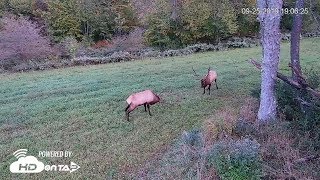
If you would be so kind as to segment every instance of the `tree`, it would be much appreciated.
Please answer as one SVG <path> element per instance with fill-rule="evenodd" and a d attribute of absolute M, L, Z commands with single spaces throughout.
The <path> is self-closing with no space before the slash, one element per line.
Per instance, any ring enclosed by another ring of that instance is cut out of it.
<path fill-rule="evenodd" d="M 292 72 L 292 76 L 293 80 L 299 82 L 297 83 L 302 83 L 300 79 L 299 78 L 302 73 L 300 63 L 300 55 L 299 57 L 300 51 L 299 53 L 300 47 L 300 36 L 302 29 L 302 14 L 298 13 L 294 15 L 294 17 L 291 34 L 291 46 L 290 50 L 291 60 Z M 297 0 L 295 8 L 298 9 L 303 9 L 304 5 L 304 0 Z"/>
<path fill-rule="evenodd" d="M 11 61 L 12 60 L 21 62 L 33 59 L 39 59 L 46 58 L 51 55 L 53 51 L 50 45 L 50 41 L 47 38 L 40 35 L 40 29 L 35 24 L 23 17 L 16 17 L 12 15 L 11 16 L 7 16 L 1 19 L 2 24 L 3 22 L 3 27 L 0 32 L 0 58 L 1 64 L 5 64 L 5 61 Z"/>
<path fill-rule="evenodd" d="M 221 1 L 215 0 L 159 0 L 158 2 L 156 11 L 148 16 L 148 28 L 145 34 L 146 39 L 149 44 L 155 46 L 168 48 L 169 47 L 173 48 L 189 44 L 200 42 L 213 43 L 217 42 L 221 39 L 229 37 L 237 32 L 239 26 L 237 20 L 237 11 L 230 0 L 225 0 Z"/>
<path fill-rule="evenodd" d="M 43 17 L 46 21 L 49 27 L 49 31 L 54 38 L 55 41 L 60 42 L 65 38 L 69 37 L 73 37 L 78 40 L 82 40 L 84 36 L 89 40 L 97 41 L 105 39 L 110 39 L 117 33 L 129 33 L 137 24 L 137 19 L 129 1 L 127 0 L 78 0 L 59 0 L 55 1 L 48 1 L 48 10 L 41 11 Z"/>
<path fill-rule="evenodd" d="M 32 8 L 33 4 L 33 0 L 3 0 L 3 2 L 5 10 L 9 11 L 9 12 L 17 15 L 21 14 L 26 15 L 31 15 L 33 10 Z"/>
<path fill-rule="evenodd" d="M 304 110 L 303 106 L 306 105 L 311 106 L 311 103 L 307 102 L 302 97 L 307 94 L 307 92 L 315 98 L 320 98 L 320 92 L 313 88 L 316 88 L 311 86 L 307 83 L 307 82 L 303 75 L 300 64 L 300 56 L 299 58 L 300 50 L 300 35 L 302 31 L 303 25 L 303 15 L 302 13 L 298 13 L 293 16 L 293 20 L 292 27 L 289 29 L 292 29 L 291 34 L 291 47 L 290 51 L 291 59 L 291 63 L 288 64 L 291 68 L 292 73 L 292 77 L 287 77 L 279 72 L 278 71 L 276 76 L 283 81 L 288 84 L 295 89 L 297 93 L 296 94 L 295 100 L 298 100 L 300 104 L 300 109 L 303 113 L 305 111 Z M 297 0 L 295 4 L 295 8 L 298 9 L 303 9 L 304 7 L 304 0 Z M 251 63 L 261 70 L 262 69 L 260 64 L 256 61 L 251 59 Z"/>
<path fill-rule="evenodd" d="M 265 9 L 280 10 L 282 7 L 282 0 L 257 0 L 257 6 L 261 11 L 258 16 L 258 19 L 260 23 L 260 27 L 262 50 L 263 55 L 262 60 L 261 87 L 260 104 L 258 114 L 258 120 L 261 122 L 266 122 L 276 119 L 276 110 L 277 104 L 275 94 L 275 85 L 277 74 L 280 52 L 280 40 L 281 42 L 280 26 L 281 14 L 275 11 L 269 12 L 264 12 L 261 10 Z"/>
<path fill-rule="evenodd" d="M 49 1 L 48 6 L 48 11 L 42 11 L 42 16 L 46 21 L 48 25 L 49 32 L 53 37 L 56 42 L 61 42 L 64 38 L 69 36 L 74 37 L 79 40 L 83 37 L 82 36 L 80 28 L 81 24 L 80 19 L 80 10 L 76 0 L 70 0 L 66 1 Z"/>
<path fill-rule="evenodd" d="M 115 33 L 116 25 L 116 20 L 117 16 L 114 9 L 112 7 L 112 1 L 106 0 L 82 0 L 79 4 L 81 11 L 80 20 L 81 18 L 81 28 L 82 34 L 86 35 L 90 40 L 97 41 L 103 39 L 111 39 L 112 35 Z"/>

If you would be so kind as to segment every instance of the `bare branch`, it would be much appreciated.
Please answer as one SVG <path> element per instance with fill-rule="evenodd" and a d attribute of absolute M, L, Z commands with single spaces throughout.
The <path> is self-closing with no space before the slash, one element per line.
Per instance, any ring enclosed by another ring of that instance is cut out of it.
<path fill-rule="evenodd" d="M 320 107 L 315 105 L 312 103 L 307 102 L 301 98 L 296 98 L 294 99 L 300 102 L 300 104 L 301 104 L 305 106 L 311 107 L 316 109 L 320 110 Z"/>
<path fill-rule="evenodd" d="M 306 162 L 318 159 L 319 157 L 320 159 L 320 156 L 318 155 L 312 155 L 310 156 L 309 156 L 295 160 L 293 163 L 297 163 Z"/>
<path fill-rule="evenodd" d="M 297 89 L 304 89 L 306 90 L 315 96 L 319 98 L 320 98 L 320 92 L 317 91 L 312 88 L 307 84 L 301 84 L 293 80 L 293 79 L 286 76 L 278 72 L 277 73 L 277 77 L 283 81 Z M 256 67 L 261 70 L 261 64 L 259 63 L 255 60 L 251 59 L 249 62 L 253 64 Z"/>

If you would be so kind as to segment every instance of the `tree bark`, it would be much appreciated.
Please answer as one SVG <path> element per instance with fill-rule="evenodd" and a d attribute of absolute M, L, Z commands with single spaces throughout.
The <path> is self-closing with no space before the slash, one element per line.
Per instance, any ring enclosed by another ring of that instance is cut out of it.
<path fill-rule="evenodd" d="M 312 88 L 307 84 L 301 84 L 295 81 L 291 78 L 284 75 L 278 72 L 277 73 L 277 77 L 286 83 L 290 85 L 296 89 L 299 90 L 304 89 L 310 93 L 314 96 L 318 98 L 320 98 L 320 92 L 317 91 Z M 262 69 L 261 64 L 260 64 L 255 60 L 251 59 L 250 62 L 251 63 L 256 67 L 261 70 Z"/>
<path fill-rule="evenodd" d="M 301 83 L 299 77 L 302 77 L 302 73 L 300 63 L 300 55 L 299 57 L 300 51 L 300 36 L 302 28 L 302 14 L 299 13 L 294 15 L 293 23 L 292 27 L 291 36 L 291 53 L 290 51 L 291 58 L 292 74 L 292 76 L 293 80 L 298 82 Z M 297 0 L 296 3 L 295 8 L 298 9 L 302 9 L 304 6 L 304 0 Z"/>
<path fill-rule="evenodd" d="M 257 0 L 257 5 L 260 11 L 258 18 L 260 22 L 260 27 L 262 50 L 263 58 L 262 62 L 261 85 L 260 105 L 258 113 L 258 121 L 262 123 L 268 122 L 276 119 L 276 110 L 277 104 L 275 94 L 275 85 L 278 67 L 280 51 L 280 42 L 281 38 L 280 29 L 280 24 L 281 14 L 274 12 L 273 10 L 277 9 L 280 11 L 283 3 L 282 0 Z M 265 12 L 266 9 L 273 12 Z"/>
<path fill-rule="evenodd" d="M 306 82 L 302 75 L 302 72 L 300 62 L 300 36 L 302 29 L 302 14 L 299 13 L 294 15 L 291 34 L 291 44 L 290 51 L 291 61 L 292 79 L 300 84 L 306 84 Z M 296 9 L 302 9 L 304 6 L 304 0 L 297 0 L 295 6 Z M 295 93 L 296 99 L 302 99 L 301 90 L 300 90 L 293 92 Z M 304 104 L 300 103 L 299 103 L 301 111 L 305 112 Z"/>

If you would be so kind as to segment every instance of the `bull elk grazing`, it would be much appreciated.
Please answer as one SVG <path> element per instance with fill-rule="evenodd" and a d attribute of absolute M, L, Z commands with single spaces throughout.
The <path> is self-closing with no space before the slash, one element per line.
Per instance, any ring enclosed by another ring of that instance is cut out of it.
<path fill-rule="evenodd" d="M 212 84 L 214 83 L 216 84 L 216 88 L 218 89 L 217 82 L 217 75 L 216 71 L 211 70 L 209 66 L 208 71 L 208 73 L 200 80 L 201 82 L 201 87 L 204 89 L 203 94 L 205 94 L 205 88 L 208 87 L 209 93 L 210 96 L 210 89 Z M 195 74 L 196 75 L 198 76 L 193 68 L 192 68 Z"/>
<path fill-rule="evenodd" d="M 129 96 L 126 101 L 128 105 L 125 110 L 127 119 L 129 122 L 129 113 L 139 106 L 144 105 L 145 109 L 146 112 L 148 107 L 148 109 L 149 115 L 152 116 L 151 112 L 150 111 L 150 105 L 152 105 L 157 103 L 160 101 L 160 97 L 154 93 L 150 90 L 146 90 L 141 92 L 135 93 Z"/>

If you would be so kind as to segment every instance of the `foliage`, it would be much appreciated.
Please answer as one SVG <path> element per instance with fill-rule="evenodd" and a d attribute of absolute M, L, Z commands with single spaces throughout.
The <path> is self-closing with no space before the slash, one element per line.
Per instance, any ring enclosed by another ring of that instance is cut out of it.
<path fill-rule="evenodd" d="M 70 0 L 68 1 L 50 1 L 48 2 L 48 6 L 49 10 L 48 11 L 44 11 L 42 12 L 42 16 L 46 21 L 48 23 L 49 29 L 50 34 L 53 36 L 55 41 L 57 42 L 61 41 L 66 37 L 71 36 L 77 38 L 79 41 L 82 37 L 81 31 L 80 29 L 81 25 L 80 18 L 80 9 L 78 5 L 76 0 Z"/>
<path fill-rule="evenodd" d="M 95 41 L 97 41 L 103 39 L 110 39 L 112 35 L 116 32 L 116 21 L 117 15 L 113 9 L 112 5 L 112 1 L 100 0 L 83 0 L 79 5 L 81 12 L 80 16 L 81 18 L 81 28 L 82 34 L 86 35 L 87 36 L 91 39 Z"/>
<path fill-rule="evenodd" d="M 307 10 L 303 16 L 303 26 L 302 31 L 303 33 L 310 32 L 319 31 L 320 29 L 320 1 L 307 1 L 304 3 L 304 7 L 308 9 Z M 282 16 L 281 23 L 281 30 L 284 32 L 290 32 L 292 28 L 293 20 L 294 13 L 286 13 Z M 295 6 L 296 0 L 288 0 L 284 2 L 283 8 L 291 10 L 289 9 L 295 8 Z"/>
<path fill-rule="evenodd" d="M 135 13 L 132 8 L 130 3 L 126 0 L 117 1 L 99 0 L 72 0 L 64 1 L 60 0 L 58 1 L 48 1 L 48 11 L 41 11 L 42 17 L 46 19 L 46 21 L 49 25 L 49 29 L 55 40 L 59 42 L 65 38 L 71 36 L 78 40 L 82 40 L 84 36 L 94 41 L 98 41 L 104 39 L 111 39 L 112 36 L 117 33 L 127 33 L 137 26 L 137 21 Z"/>
<path fill-rule="evenodd" d="M 0 17 L 2 17 L 5 10 L 5 2 L 4 1 L 0 1 Z M 0 27 L 1 29 L 1 25 L 0 23 Z"/>
<path fill-rule="evenodd" d="M 133 9 L 131 2 L 128 0 L 116 0 L 118 1 L 114 1 L 113 8 L 114 8 L 117 15 L 116 22 L 117 22 L 117 26 L 116 33 L 120 34 L 127 33 L 128 33 L 139 25 L 136 13 Z"/>
<path fill-rule="evenodd" d="M 235 2 L 228 0 L 219 1 L 215 0 L 214 1 L 204 0 L 206 1 L 198 0 L 195 1 L 187 0 L 182 1 L 178 1 L 179 5 L 175 6 L 166 1 L 159 1 L 158 9 L 148 16 L 148 27 L 145 36 L 148 44 L 162 48 L 167 47 L 177 47 L 199 42 L 208 42 L 213 43 L 237 33 L 244 36 L 246 35 L 253 34 L 259 30 L 256 22 L 252 16 L 241 16 L 241 6 L 234 6 Z M 248 29 L 242 28 L 241 30 L 240 25 L 244 26 Z"/>
<path fill-rule="evenodd" d="M 22 14 L 23 15 L 28 15 L 26 16 L 32 15 L 33 9 L 33 0 L 4 0 L 1 2 L 2 6 L 2 7 L 0 6 L 2 9 L 3 8 L 11 13 L 18 15 Z"/>
<path fill-rule="evenodd" d="M 158 0 L 132 0 L 129 2 L 131 2 L 137 14 L 137 19 L 138 17 L 139 21 L 143 26 L 146 25 L 146 18 L 147 14 L 148 14 L 152 13 L 156 11 L 156 7 Z"/>
<path fill-rule="evenodd" d="M 139 28 L 137 28 L 129 33 L 124 35 L 113 37 L 111 41 L 111 45 L 105 50 L 112 52 L 110 51 L 127 51 L 129 52 L 143 50 L 141 49 L 145 48 L 143 34 L 143 29 Z"/>
<path fill-rule="evenodd" d="M 88 47 L 84 47 L 84 40 L 80 43 L 72 37 L 67 37 L 61 42 L 55 45 L 54 49 L 58 50 L 58 57 L 62 59 L 53 61 L 49 63 L 40 61 L 36 63 L 32 62 L 23 65 L 13 69 L 13 72 L 20 71 L 39 70 L 79 65 L 102 64 L 116 62 L 128 61 L 153 57 L 157 58 L 164 57 L 169 57 L 190 55 L 192 54 L 210 51 L 225 51 L 231 48 L 242 48 L 255 46 L 256 42 L 249 38 L 231 38 L 232 41 L 228 41 L 217 45 L 207 44 L 203 43 L 190 45 L 184 48 L 173 50 L 172 49 L 162 51 L 149 48 L 145 48 L 142 35 L 143 30 L 139 28 L 131 32 L 127 35 L 118 36 L 113 38 L 111 42 L 105 41 L 107 40 L 97 42 L 94 46 Z"/>
<path fill-rule="evenodd" d="M 61 56 L 63 57 L 70 58 L 74 58 L 76 55 L 77 50 L 79 49 L 80 45 L 73 37 L 68 37 L 66 38 L 59 44 L 61 49 L 60 50 Z"/>
<path fill-rule="evenodd" d="M 277 85 L 276 92 L 277 90 L 277 96 L 279 111 L 285 115 L 286 120 L 291 121 L 292 130 L 296 132 L 300 136 L 308 136 L 312 141 L 305 142 L 304 147 L 301 147 L 302 149 L 309 148 L 319 151 L 320 149 L 320 113 L 320 101 L 318 98 L 314 97 L 307 92 L 303 90 L 298 90 L 294 89 L 289 85 L 285 83 L 281 82 Z M 307 73 L 308 77 L 307 80 L 310 85 L 314 88 L 318 88 L 320 84 L 319 80 L 320 78 L 319 71 L 311 70 Z M 295 95 L 299 94 L 301 99 L 297 99 Z"/>
<path fill-rule="evenodd" d="M 155 13 L 152 14 L 147 17 L 148 27 L 144 35 L 146 40 L 147 44 L 158 47 L 162 48 L 169 47 L 173 48 L 181 45 L 178 38 L 177 37 L 172 29 L 173 29 L 172 24 L 173 26 L 171 19 L 170 21 L 170 17 L 169 4 L 165 2 L 159 1 L 157 5 L 158 9 Z"/>
<path fill-rule="evenodd" d="M 236 32 L 238 36 L 252 36 L 256 35 L 257 32 L 259 32 L 259 23 L 256 18 L 258 17 L 256 15 L 251 13 L 247 14 L 242 12 L 242 10 L 247 8 L 251 9 L 256 8 L 256 0 L 232 0 L 232 5 L 234 6 L 235 12 L 237 19 L 238 28 L 237 32 Z"/>
<path fill-rule="evenodd" d="M 0 32 L 0 59 L 3 69 L 9 69 L 14 66 L 25 61 L 36 59 L 43 59 L 48 57 L 53 54 L 53 50 L 47 37 L 41 36 L 40 33 L 40 28 L 35 24 L 23 17 L 18 17 L 11 15 L 4 17 L 0 20 L 4 25 L 3 29 Z"/>
<path fill-rule="evenodd" d="M 48 30 L 50 34 L 56 42 L 61 42 L 64 38 L 72 36 L 78 40 L 82 40 L 84 35 L 95 41 L 103 39 L 109 39 L 116 33 L 128 33 L 138 25 L 137 17 L 132 7 L 131 3 L 127 0 L 112 1 L 106 0 L 58 0 L 54 1 L 44 0 L 6 0 L 0 2 L 0 15 L 4 12 L 9 12 L 18 15 L 23 15 L 39 22 L 46 21 Z"/>
<path fill-rule="evenodd" d="M 234 180 L 259 179 L 262 173 L 261 168 L 261 162 L 259 152 L 259 148 L 260 146 L 258 142 L 252 140 L 246 139 L 235 141 L 226 141 L 216 142 L 211 149 L 208 156 L 208 166 L 214 166 L 217 171 L 219 176 L 223 179 Z"/>

